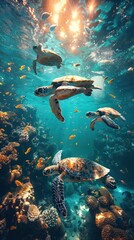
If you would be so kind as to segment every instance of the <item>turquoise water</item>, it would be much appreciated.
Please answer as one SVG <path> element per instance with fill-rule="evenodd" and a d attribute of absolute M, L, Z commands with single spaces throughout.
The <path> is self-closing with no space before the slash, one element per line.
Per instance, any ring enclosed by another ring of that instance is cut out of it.
<path fill-rule="evenodd" d="M 48 154 L 52 158 L 56 152 L 62 149 L 64 157 L 80 157 L 95 161 L 111 169 L 111 173 L 117 179 L 117 184 L 123 191 L 127 189 L 133 192 L 134 184 L 133 172 L 134 140 L 134 123 L 133 119 L 134 99 L 134 83 L 133 79 L 134 67 L 133 59 L 134 54 L 133 13 L 134 9 L 132 0 L 120 1 L 78 1 L 68 0 L 64 1 L 48 0 L 41 1 L 15 0 L 5 0 L 0 2 L 0 73 L 1 111 L 6 112 L 15 112 L 17 116 L 12 129 L 5 129 L 5 133 L 10 135 L 6 143 L 13 141 L 12 136 L 13 129 L 22 126 L 31 125 L 36 128 L 36 134 L 33 136 L 38 138 L 39 142 L 39 146 L 32 146 L 32 136 L 28 142 L 22 144 L 22 148 L 26 151 L 29 146 L 32 149 L 28 160 L 33 161 L 35 152 L 39 157 L 46 157 Z M 40 98 L 34 95 L 34 92 L 37 87 L 51 85 L 52 80 L 66 75 L 76 75 L 95 80 L 93 84 L 101 86 L 102 90 L 93 90 L 92 96 L 87 96 L 80 94 L 60 102 L 62 113 L 65 119 L 64 123 L 60 122 L 51 111 L 49 103 L 49 96 Z M 111 107 L 117 110 L 126 118 L 125 122 L 119 119 L 115 120 L 120 127 L 120 130 L 113 129 L 102 123 L 97 122 L 95 126 L 95 131 L 91 131 L 90 127 L 90 123 L 92 119 L 86 118 L 86 112 L 91 111 L 95 111 L 101 107 Z M 33 46 L 37 45 L 41 43 L 43 48 L 54 51 L 62 57 L 64 65 L 59 69 L 55 66 L 43 66 L 37 62 L 37 75 L 33 72 L 32 63 L 36 58 L 36 54 L 33 50 Z M 18 163 L 26 169 L 28 168 L 24 163 L 27 157 L 20 149 Z M 36 182 L 35 174 L 37 174 L 43 185 L 44 180 L 41 169 L 38 173 L 32 172 L 31 177 L 31 181 Z M 68 195 L 67 202 L 74 200 L 79 202 L 79 185 L 76 185 L 76 194 L 70 200 Z M 42 201 L 44 195 L 51 199 L 51 194 L 50 190 L 45 191 L 41 186 L 43 193 L 38 200 Z M 21 103 L 27 110 L 25 113 L 15 107 Z M 49 12 L 50 15 L 45 21 L 42 16 L 42 12 Z M 3 194 L 16 188 L 14 185 L 8 187 L 6 192 L 2 193 L 1 200 Z M 33 109 L 34 113 L 30 121 L 30 114 L 32 114 L 29 109 Z M 41 126 L 44 132 L 39 135 L 38 133 Z M 77 68 L 72 66 L 76 63 L 81 63 Z M 56 25 L 55 29 L 49 30 L 52 25 Z M 19 142 L 18 135 L 14 141 Z M 49 180 L 44 179 L 51 184 L 52 178 Z M 41 134 L 47 134 L 43 139 Z M 52 165 L 51 159 L 47 165 Z M 74 135 L 73 139 L 68 138 L 72 135 Z M 2 122 L 1 128 L 5 128 Z M 2 147 L 6 146 L 2 141 Z M 27 178 L 27 172 L 23 175 Z M 67 239 L 79 239 L 70 237 Z M 49 145 L 52 147 L 49 152 Z M 34 171 L 29 168 L 27 171 Z M 24 182 L 21 177 L 20 181 Z M 6 237 L 2 239 L 10 239 Z M 11 118 L 10 122 L 13 123 Z"/>

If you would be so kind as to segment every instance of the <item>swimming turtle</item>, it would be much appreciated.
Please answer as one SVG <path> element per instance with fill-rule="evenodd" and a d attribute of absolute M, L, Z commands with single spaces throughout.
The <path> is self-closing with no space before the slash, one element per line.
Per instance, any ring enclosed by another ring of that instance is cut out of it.
<path fill-rule="evenodd" d="M 57 68 L 60 68 L 62 64 L 62 58 L 57 54 L 53 51 L 46 49 L 42 49 L 42 45 L 40 44 L 37 46 L 33 46 L 33 50 L 37 53 L 37 60 L 36 58 L 33 62 L 33 69 L 36 75 L 37 73 L 36 68 L 36 64 L 37 62 L 43 65 L 50 66 L 57 66 Z"/>
<path fill-rule="evenodd" d="M 49 95 L 53 95 L 50 98 L 50 104 L 52 111 L 59 120 L 63 122 L 64 121 L 64 117 L 62 116 L 60 107 L 58 99 L 59 100 L 63 100 L 78 94 L 83 93 L 87 96 L 89 96 L 92 94 L 92 90 L 95 89 L 101 89 L 100 87 L 96 86 L 93 85 L 94 81 L 93 80 L 89 80 L 84 77 L 77 76 L 73 76 L 67 75 L 69 76 L 64 76 L 53 80 L 51 85 L 49 86 L 43 86 L 36 89 L 34 93 L 35 93 L 36 96 L 40 96 L 44 97 Z"/>
<path fill-rule="evenodd" d="M 53 161 L 52 161 L 54 165 L 47 167 L 43 170 L 43 175 L 47 176 L 56 174 L 60 174 L 54 178 L 52 185 L 52 190 L 54 202 L 59 213 L 66 217 L 67 213 L 67 212 L 64 200 L 64 181 L 79 182 L 90 181 L 100 179 L 103 183 L 105 185 L 110 188 L 115 189 L 116 187 L 116 183 L 114 178 L 109 175 L 110 169 L 107 168 L 93 161 L 90 161 L 84 158 L 74 157 L 66 158 L 62 160 L 61 159 L 62 150 L 60 150 L 54 157 Z"/>
<path fill-rule="evenodd" d="M 95 116 L 95 118 L 91 121 L 90 126 L 91 130 L 94 130 L 94 126 L 96 122 L 97 121 L 101 122 L 102 121 L 110 127 L 116 129 L 120 129 L 120 127 L 111 119 L 120 118 L 124 121 L 125 121 L 125 118 L 120 114 L 122 113 L 120 113 L 114 109 L 109 107 L 103 107 L 105 108 L 100 108 L 95 112 L 87 112 L 86 115 L 88 118 Z"/>

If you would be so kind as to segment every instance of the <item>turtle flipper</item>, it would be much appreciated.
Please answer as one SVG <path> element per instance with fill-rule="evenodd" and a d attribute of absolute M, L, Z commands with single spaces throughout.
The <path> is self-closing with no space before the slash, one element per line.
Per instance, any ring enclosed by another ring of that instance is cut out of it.
<path fill-rule="evenodd" d="M 101 118 L 105 124 L 106 124 L 110 127 L 116 129 L 120 129 L 120 127 L 109 117 L 105 115 L 104 115 L 102 116 L 101 117 Z"/>
<path fill-rule="evenodd" d="M 67 216 L 67 210 L 65 205 L 64 196 L 64 183 L 61 177 L 61 175 L 59 176 L 57 176 L 54 180 L 52 184 L 52 189 L 53 199 L 56 207 L 59 213 L 65 217 Z"/>
<path fill-rule="evenodd" d="M 92 120 L 90 124 L 90 128 L 93 132 L 94 128 L 95 130 L 94 126 L 97 120 L 97 118 L 96 118 Z"/>
<path fill-rule="evenodd" d="M 34 60 L 33 63 L 33 69 L 35 74 L 37 75 L 36 66 L 36 64 L 37 60 Z"/>
<path fill-rule="evenodd" d="M 121 114 L 120 118 L 124 121 L 126 121 L 125 116 L 124 118 Z"/>
<path fill-rule="evenodd" d="M 116 183 L 115 179 L 111 176 L 110 175 L 106 175 L 102 180 L 102 181 L 106 186 L 107 187 L 113 189 L 117 188 L 116 187 Z"/>
<path fill-rule="evenodd" d="M 56 95 L 53 95 L 51 96 L 49 102 L 50 100 L 50 104 L 52 111 L 57 118 L 61 121 L 64 122 L 64 118 L 61 113 L 61 110 L 58 99 L 57 99 Z"/>

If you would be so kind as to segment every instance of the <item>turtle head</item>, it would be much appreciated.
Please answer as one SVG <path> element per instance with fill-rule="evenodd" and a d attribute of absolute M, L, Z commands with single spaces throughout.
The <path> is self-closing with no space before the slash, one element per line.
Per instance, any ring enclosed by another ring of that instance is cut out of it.
<path fill-rule="evenodd" d="M 37 53 L 39 53 L 41 51 L 42 45 L 40 44 L 37 46 L 33 46 L 33 50 Z"/>
<path fill-rule="evenodd" d="M 96 116 L 97 115 L 96 112 L 92 112 L 90 111 L 86 113 L 86 117 L 90 118 Z"/>
<path fill-rule="evenodd" d="M 45 86 L 37 88 L 34 92 L 35 95 L 41 97 L 43 97 L 53 94 L 55 90 L 52 85 L 50 86 Z"/>
<path fill-rule="evenodd" d="M 57 166 L 48 166 L 50 167 L 46 167 L 43 171 L 43 175 L 46 176 L 50 176 L 54 175 L 58 173 L 57 168 Z"/>

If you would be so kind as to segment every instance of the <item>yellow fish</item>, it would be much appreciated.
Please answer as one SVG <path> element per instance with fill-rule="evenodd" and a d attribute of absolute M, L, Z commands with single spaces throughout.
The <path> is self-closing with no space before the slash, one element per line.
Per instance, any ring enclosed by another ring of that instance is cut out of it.
<path fill-rule="evenodd" d="M 26 155 L 31 151 L 31 147 L 30 147 L 25 151 L 25 155 Z"/>
<path fill-rule="evenodd" d="M 0 85 L 3 85 L 2 81 L 1 83 L 0 81 Z"/>
<path fill-rule="evenodd" d="M 108 84 L 110 84 L 115 80 L 113 79 L 112 79 L 108 81 Z"/>
<path fill-rule="evenodd" d="M 77 136 L 75 135 L 70 135 L 69 138 L 69 140 L 71 140 Z"/>
<path fill-rule="evenodd" d="M 22 75 L 21 77 L 20 75 L 20 79 L 22 79 L 26 78 L 26 75 Z"/>
<path fill-rule="evenodd" d="M 75 113 L 80 111 L 77 109 L 73 111 L 75 112 Z"/>
<path fill-rule="evenodd" d="M 116 96 L 112 94 L 108 94 L 113 98 L 116 98 Z"/>
<path fill-rule="evenodd" d="M 5 95 L 9 95 L 9 92 L 6 92 Z"/>
<path fill-rule="evenodd" d="M 25 65 L 23 65 L 18 69 L 22 71 L 24 68 L 25 70 Z"/>
<path fill-rule="evenodd" d="M 22 104 L 19 104 L 14 107 L 17 108 L 17 109 L 22 107 Z"/>

